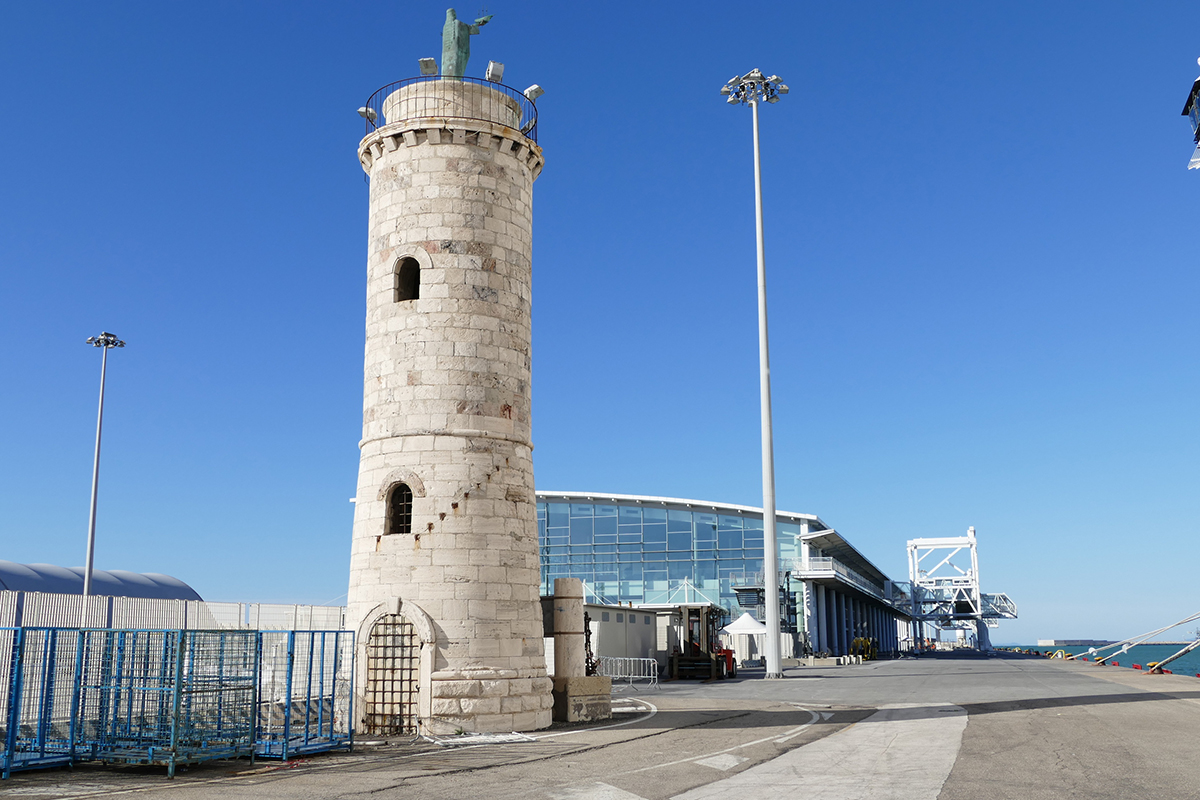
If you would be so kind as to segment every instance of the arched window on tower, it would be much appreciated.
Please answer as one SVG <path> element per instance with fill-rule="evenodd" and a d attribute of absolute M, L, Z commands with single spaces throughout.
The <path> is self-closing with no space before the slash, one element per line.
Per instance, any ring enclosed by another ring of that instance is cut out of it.
<path fill-rule="evenodd" d="M 385 534 L 408 534 L 412 532 L 412 508 L 413 494 L 409 486 L 404 483 L 398 483 L 392 487 L 388 495 L 387 506 L 387 515 L 385 529 Z"/>
<path fill-rule="evenodd" d="M 416 259 L 410 257 L 406 257 L 399 260 L 395 269 L 395 301 L 399 302 L 418 299 L 420 288 L 420 266 Z"/>

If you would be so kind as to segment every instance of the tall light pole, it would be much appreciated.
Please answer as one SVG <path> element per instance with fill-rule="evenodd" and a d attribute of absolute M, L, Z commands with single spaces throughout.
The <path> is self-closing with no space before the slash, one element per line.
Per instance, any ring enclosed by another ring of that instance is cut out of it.
<path fill-rule="evenodd" d="M 102 362 L 99 403 L 92 482 L 89 524 L 83 594 L 86 598 L 91 595 L 97 503 L 102 422 L 103 418 L 107 352 L 112 347 L 124 347 L 126 343 L 109 332 L 102 332 L 99 336 L 89 337 L 86 342 L 102 349 Z"/>
<path fill-rule="evenodd" d="M 766 679 L 782 678 L 781 652 L 780 598 L 776 522 L 767 312 L 758 111 L 760 101 L 775 103 L 789 88 L 776 76 L 765 77 L 757 68 L 743 76 L 735 76 L 721 90 L 728 103 L 736 105 L 747 104 L 752 108 L 756 225 L 761 418 L 764 545 L 764 599 L 767 630 L 765 647 Z"/>

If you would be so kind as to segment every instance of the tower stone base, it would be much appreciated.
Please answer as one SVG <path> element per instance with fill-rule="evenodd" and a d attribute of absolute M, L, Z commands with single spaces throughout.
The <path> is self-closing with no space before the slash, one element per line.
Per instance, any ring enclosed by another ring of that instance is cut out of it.
<path fill-rule="evenodd" d="M 432 705 L 429 729 L 431 733 L 452 733 L 460 729 L 492 732 L 534 730 L 547 727 L 551 724 L 551 679 L 547 677 L 527 678 L 518 677 L 515 671 L 480 668 L 435 673 L 432 677 Z"/>

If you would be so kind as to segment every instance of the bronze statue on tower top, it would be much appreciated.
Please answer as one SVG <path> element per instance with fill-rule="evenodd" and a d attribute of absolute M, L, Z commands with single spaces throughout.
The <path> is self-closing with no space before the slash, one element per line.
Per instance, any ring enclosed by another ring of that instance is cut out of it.
<path fill-rule="evenodd" d="M 458 20 L 455 9 L 447 9 L 446 20 L 443 30 L 443 43 L 441 73 L 442 77 L 464 77 L 470 54 L 470 36 L 479 34 L 481 27 L 489 22 L 493 15 L 488 15 L 477 19 L 470 25 Z"/>

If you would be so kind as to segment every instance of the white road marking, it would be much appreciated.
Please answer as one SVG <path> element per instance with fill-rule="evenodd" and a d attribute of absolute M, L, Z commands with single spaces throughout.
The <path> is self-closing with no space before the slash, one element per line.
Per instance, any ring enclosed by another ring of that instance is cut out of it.
<path fill-rule="evenodd" d="M 657 707 L 648 701 L 640 700 L 630 700 L 632 702 L 641 704 L 649 710 L 647 714 L 635 718 L 614 724 L 571 731 L 565 731 L 533 736 L 537 740 L 573 734 L 585 733 L 619 727 L 649 719 L 656 715 L 658 711 Z"/>
<path fill-rule="evenodd" d="M 607 784 L 599 782 L 568 787 L 549 792 L 547 796 L 552 800 L 645 800 L 642 797 Z"/>
<path fill-rule="evenodd" d="M 798 735 L 820 719 L 819 715 L 814 711 L 796 706 L 798 708 L 810 714 L 811 719 L 807 722 L 780 735 L 774 735 L 739 744 L 713 753 L 704 754 L 629 771 L 615 774 L 621 775 L 634 774 L 704 759 L 764 743 L 773 741 L 782 743 Z"/>
<path fill-rule="evenodd" d="M 907 704 L 883 707 L 870 717 L 841 731 L 734 775 L 676 796 L 675 800 L 714 800 L 745 796 L 803 797 L 807 800 L 935 800 L 956 761 L 967 719 L 966 710 L 954 705 L 935 707 Z"/>
<path fill-rule="evenodd" d="M 697 764 L 713 768 L 722 771 L 726 771 L 748 760 L 747 758 L 726 753 L 706 758 L 699 759 L 694 762 Z"/>

